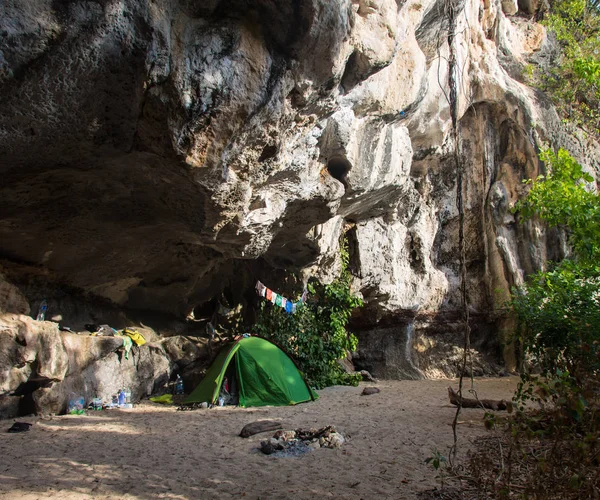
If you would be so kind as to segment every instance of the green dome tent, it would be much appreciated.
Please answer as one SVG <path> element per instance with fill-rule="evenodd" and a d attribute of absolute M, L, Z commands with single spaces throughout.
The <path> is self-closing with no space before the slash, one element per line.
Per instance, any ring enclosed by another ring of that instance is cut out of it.
<path fill-rule="evenodd" d="M 226 374 L 235 386 L 240 406 L 246 407 L 271 405 L 275 406 L 292 405 L 317 399 L 318 395 L 309 388 L 303 376 L 289 356 L 277 346 L 266 340 L 258 337 L 246 337 L 223 349 L 219 354 L 196 389 L 184 400 L 183 404 L 189 404 L 205 402 L 215 404 L 218 399 Z"/>

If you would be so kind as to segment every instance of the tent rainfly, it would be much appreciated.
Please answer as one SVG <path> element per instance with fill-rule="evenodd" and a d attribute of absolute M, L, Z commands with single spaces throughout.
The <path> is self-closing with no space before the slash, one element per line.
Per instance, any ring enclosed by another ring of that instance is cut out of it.
<path fill-rule="evenodd" d="M 245 337 L 222 349 L 203 379 L 191 394 L 184 400 L 183 404 L 189 404 L 206 402 L 216 405 L 226 374 L 229 378 L 233 377 L 240 407 L 271 406 L 293 405 L 318 399 L 318 395 L 308 386 L 303 376 L 289 356 L 274 344 L 260 337 Z"/>

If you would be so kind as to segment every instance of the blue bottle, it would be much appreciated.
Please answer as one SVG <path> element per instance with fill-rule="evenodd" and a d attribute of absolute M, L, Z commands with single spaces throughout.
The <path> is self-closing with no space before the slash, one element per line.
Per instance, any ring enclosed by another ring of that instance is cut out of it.
<path fill-rule="evenodd" d="M 47 309 L 47 303 L 45 299 L 40 303 L 40 305 L 38 311 L 38 313 L 36 319 L 38 321 L 43 321 L 45 320 L 45 316 Z"/>
<path fill-rule="evenodd" d="M 180 395 L 184 394 L 184 386 L 183 381 L 179 374 L 177 374 L 177 377 L 175 387 L 175 394 Z"/>

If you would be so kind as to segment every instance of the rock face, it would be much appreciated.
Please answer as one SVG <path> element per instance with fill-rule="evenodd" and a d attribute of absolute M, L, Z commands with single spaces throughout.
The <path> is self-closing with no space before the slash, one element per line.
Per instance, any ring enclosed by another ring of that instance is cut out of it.
<path fill-rule="evenodd" d="M 0 6 L 0 173 L 0 254 L 10 262 L 38 266 L 72 289 L 128 309 L 160 311 L 181 318 L 224 292 L 235 302 L 248 302 L 256 276 L 275 289 L 287 271 L 329 279 L 337 272 L 338 236 L 347 229 L 356 289 L 364 295 L 368 307 L 356 321 L 363 346 L 359 354 L 374 375 L 414 377 L 453 373 L 453 369 L 434 361 L 453 349 L 459 306 L 458 216 L 448 89 L 448 17 L 438 0 L 331 0 L 231 1 L 167 0 L 158 3 L 130 0 L 56 2 L 5 0 Z M 598 169 L 598 146 L 579 136 L 565 134 L 555 113 L 544 97 L 520 82 L 524 63 L 550 50 L 543 28 L 534 21 L 507 17 L 518 11 L 536 11 L 535 3 L 463 0 L 456 30 L 459 163 L 464 173 L 465 234 L 469 297 L 476 342 L 490 351 L 506 326 L 495 315 L 509 288 L 562 252 L 559 237 L 533 224 L 521 225 L 509 209 L 522 192 L 521 180 L 544 171 L 536 156 L 543 142 L 568 148 L 588 169 Z M 166 346 L 147 351 L 147 362 L 158 378 L 171 370 L 168 361 L 157 368 L 153 356 L 163 359 Z M 0 295 L 15 296 L 11 312 L 27 313 L 26 305 L 12 289 L 0 289 Z M 68 365 L 58 360 L 45 375 L 54 381 Z M 27 362 L 13 376 L 25 377 Z M 106 357 L 106 371 L 117 365 Z"/>

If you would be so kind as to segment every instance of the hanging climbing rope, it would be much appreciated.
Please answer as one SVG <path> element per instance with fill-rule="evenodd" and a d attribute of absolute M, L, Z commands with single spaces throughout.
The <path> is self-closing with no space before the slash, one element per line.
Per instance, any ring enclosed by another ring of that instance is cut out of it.
<path fill-rule="evenodd" d="M 460 137 L 458 129 L 458 67 L 456 46 L 457 22 L 459 11 L 461 7 L 461 0 L 447 0 L 445 4 L 445 15 L 448 21 L 448 30 L 447 41 L 449 49 L 448 64 L 448 82 L 449 92 L 446 96 L 450 105 L 451 125 L 450 138 L 453 149 L 453 161 L 456 174 L 456 202 L 459 218 L 459 236 L 458 240 L 460 268 L 460 289 L 462 316 L 464 331 L 464 347 L 459 382 L 458 395 L 462 398 L 463 381 L 470 350 L 470 333 L 467 282 L 466 256 L 464 230 L 465 220 L 463 193 L 463 164 L 460 159 Z M 457 449 L 457 425 L 462 406 L 459 401 L 452 426 L 453 434 L 453 445 L 451 449 L 451 454 L 454 459 Z M 471 371 L 471 382 L 473 387 L 472 369 Z"/>

